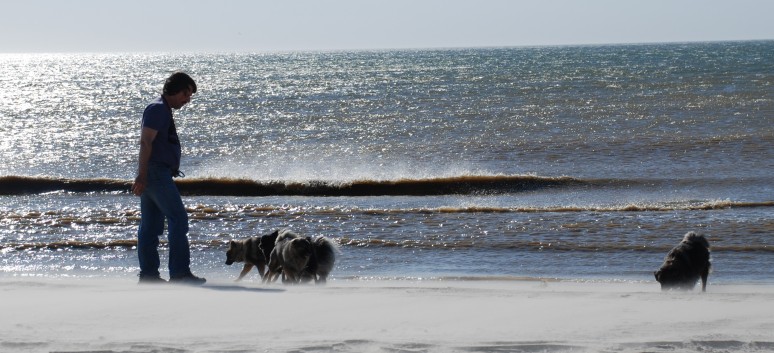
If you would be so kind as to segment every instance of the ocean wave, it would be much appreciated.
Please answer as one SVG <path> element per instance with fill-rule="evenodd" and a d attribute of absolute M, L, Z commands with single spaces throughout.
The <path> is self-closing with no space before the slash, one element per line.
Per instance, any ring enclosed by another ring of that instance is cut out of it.
<path fill-rule="evenodd" d="M 673 180 L 651 179 L 609 179 L 595 178 L 585 179 L 566 176 L 504 175 L 462 175 L 446 177 L 412 179 L 380 180 L 370 179 L 343 181 L 309 180 L 305 181 L 283 180 L 259 180 L 228 178 L 194 178 L 176 179 L 175 183 L 183 196 L 223 196 L 246 197 L 275 196 L 307 196 L 318 197 L 349 196 L 353 197 L 368 196 L 431 196 L 454 195 L 497 195 L 549 189 L 617 189 L 690 186 L 711 184 L 721 186 L 730 183 L 737 185 L 740 180 L 710 179 L 685 179 Z M 70 193 L 130 193 L 132 182 L 128 180 L 101 178 L 88 178 L 84 179 L 20 176 L 1 176 L 0 181 L 0 195 L 40 194 L 61 192 Z M 631 205 L 630 211 L 665 210 L 671 206 Z M 512 212 L 512 209 L 480 208 L 472 211 L 493 212 Z M 590 210 L 586 208 L 565 207 L 555 209 L 559 211 Z M 703 205 L 698 207 L 727 207 L 721 204 Z M 728 205 L 734 207 L 744 207 L 744 205 Z M 520 212 L 531 211 L 524 207 Z M 753 180 L 760 183 L 769 181 Z"/>
<path fill-rule="evenodd" d="M 774 207 L 774 201 L 754 202 L 742 202 L 726 200 L 716 200 L 718 201 L 695 202 L 675 203 L 677 202 L 663 203 L 629 204 L 615 205 L 562 206 L 506 207 L 473 206 L 465 207 L 449 207 L 391 210 L 363 210 L 364 213 L 380 214 L 405 213 L 561 213 L 584 212 L 658 212 L 681 211 L 696 211 L 743 208 Z"/>
<path fill-rule="evenodd" d="M 415 179 L 378 180 L 370 179 L 343 181 L 310 180 L 302 181 L 236 179 L 232 178 L 188 178 L 174 180 L 183 196 L 232 196 L 237 197 L 292 196 L 330 197 L 339 196 L 359 197 L 364 196 L 390 196 L 497 195 L 543 190 L 560 189 L 604 190 L 608 189 L 651 188 L 666 185 L 673 187 L 682 185 L 689 186 L 717 183 L 721 186 L 727 182 L 738 183 L 738 180 L 706 180 L 688 179 L 670 180 L 648 179 L 585 179 L 566 176 L 504 175 L 462 175 L 458 176 Z M 0 195 L 21 195 L 55 193 L 103 193 L 130 194 L 132 182 L 128 180 L 101 178 L 82 179 L 20 176 L 1 176 L 0 181 Z M 709 209 L 733 207 L 751 207 L 770 206 L 770 203 L 709 202 L 698 205 L 634 205 L 603 207 L 590 207 L 518 208 L 476 207 L 455 209 L 451 208 L 431 211 L 450 212 L 547 212 L 600 211 L 659 211 L 675 209 Z"/>
<path fill-rule="evenodd" d="M 216 178 L 200 178 L 178 179 L 176 183 L 181 193 L 188 196 L 424 196 L 458 194 L 492 194 L 521 192 L 546 188 L 585 185 L 584 181 L 569 177 L 546 177 L 523 175 L 508 175 L 506 176 L 464 176 L 440 178 L 385 180 L 327 181 L 260 181 L 244 179 Z M 0 195 L 38 194 L 52 192 L 121 192 L 130 193 L 131 181 L 111 179 L 73 179 L 42 177 L 6 176 L 0 178 Z"/>
<path fill-rule="evenodd" d="M 72 192 L 129 192 L 131 187 L 131 182 L 120 180 L 104 178 L 82 179 L 75 179 L 44 177 L 14 176 L 4 176 L 0 178 L 0 195 L 13 195 L 36 194 L 46 193 L 59 191 Z"/>
<path fill-rule="evenodd" d="M 727 209 L 762 208 L 774 207 L 774 201 L 750 202 L 723 200 L 696 202 L 681 202 L 609 205 L 599 206 L 594 205 L 582 206 L 535 206 L 513 207 L 476 206 L 421 208 L 390 208 L 384 209 L 349 207 L 306 207 L 300 206 L 243 204 L 213 205 L 197 204 L 186 207 L 191 222 L 244 222 L 253 219 L 282 217 L 327 216 L 331 217 L 360 215 L 369 216 L 403 216 L 408 217 L 435 214 L 519 213 L 619 213 L 690 211 L 709 211 Z M 0 224 L 17 227 L 52 227 L 91 226 L 120 227 L 135 226 L 140 220 L 140 209 L 116 209 L 104 208 L 80 209 L 40 210 L 0 210 Z"/>
<path fill-rule="evenodd" d="M 395 240 L 389 239 L 337 237 L 331 239 L 343 247 L 374 248 L 396 248 L 430 250 L 446 250 L 450 251 L 470 249 L 532 251 L 579 252 L 613 253 L 618 252 L 642 252 L 665 253 L 671 249 L 671 245 L 647 245 L 606 243 L 586 244 L 567 242 L 517 241 L 499 242 L 491 242 L 471 240 L 451 240 L 447 241 L 439 240 L 411 239 Z M 0 244 L 0 251 L 63 250 L 136 249 L 137 239 L 118 239 L 102 241 L 84 241 L 70 240 L 46 242 L 21 242 Z M 737 245 L 728 245 L 712 246 L 712 252 L 739 252 L 744 253 L 757 252 L 774 253 L 774 246 L 762 244 L 755 244 Z M 225 250 L 229 243 L 230 239 L 213 239 L 211 240 L 191 240 L 190 245 L 201 250 Z M 168 243 L 161 239 L 160 244 L 165 247 Z"/>
<path fill-rule="evenodd" d="M 422 240 L 397 240 L 368 238 L 364 239 L 356 239 L 343 237 L 338 239 L 339 245 L 344 246 L 367 247 L 393 247 L 428 250 L 451 250 L 474 249 L 499 250 L 579 252 L 598 252 L 602 253 L 627 252 L 631 251 L 665 253 L 671 249 L 672 245 L 645 245 L 631 244 L 599 243 L 585 244 L 565 242 L 519 241 L 497 242 L 487 242 L 472 240 L 438 241 Z M 760 244 L 752 244 L 750 245 L 724 245 L 711 247 L 713 252 L 774 252 L 774 247 Z"/>

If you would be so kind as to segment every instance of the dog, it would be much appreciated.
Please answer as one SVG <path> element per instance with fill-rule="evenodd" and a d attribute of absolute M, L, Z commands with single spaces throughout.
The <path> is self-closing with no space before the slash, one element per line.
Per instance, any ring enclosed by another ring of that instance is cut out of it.
<path fill-rule="evenodd" d="M 270 253 L 268 267 L 268 274 L 264 277 L 264 281 L 271 283 L 277 279 L 281 273 L 283 279 L 283 283 L 299 283 L 304 270 L 312 256 L 313 250 L 312 244 L 307 238 L 299 236 L 289 229 L 284 229 L 279 232 L 274 248 Z"/>
<path fill-rule="evenodd" d="M 274 248 L 276 240 L 280 231 L 275 231 L 269 234 L 251 237 L 244 240 L 234 241 L 230 241 L 226 254 L 226 265 L 230 265 L 236 262 L 244 262 L 244 266 L 239 276 L 236 281 L 242 280 L 253 267 L 257 267 L 261 278 L 263 279 L 265 268 L 271 252 Z"/>
<path fill-rule="evenodd" d="M 307 265 L 304 269 L 302 275 L 302 281 L 310 281 L 314 280 L 316 284 L 323 284 L 327 282 L 327 278 L 333 268 L 337 254 L 341 254 L 337 244 L 329 239 L 321 236 L 315 238 L 307 237 L 312 245 L 313 250 L 312 255 Z"/>
<path fill-rule="evenodd" d="M 680 243 L 668 252 L 664 261 L 659 270 L 654 272 L 655 278 L 661 285 L 662 290 L 676 289 L 691 290 L 694 288 L 699 278 L 701 278 L 702 284 L 702 292 L 706 292 L 707 279 L 711 268 L 710 257 L 710 246 L 708 240 L 702 235 L 692 232 L 688 232 Z"/>

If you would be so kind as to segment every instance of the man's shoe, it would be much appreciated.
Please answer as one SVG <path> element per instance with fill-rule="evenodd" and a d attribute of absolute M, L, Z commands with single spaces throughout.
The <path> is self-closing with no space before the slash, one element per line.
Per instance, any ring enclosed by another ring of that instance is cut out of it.
<path fill-rule="evenodd" d="M 167 283 L 167 281 L 162 278 L 158 275 L 143 275 L 141 274 L 137 276 L 139 276 L 139 280 L 138 284 L 160 284 Z"/>
<path fill-rule="evenodd" d="M 190 285 L 202 285 L 206 282 L 206 278 L 201 278 L 196 276 L 189 272 L 188 274 L 171 277 L 169 281 L 170 283 L 174 283 Z"/>

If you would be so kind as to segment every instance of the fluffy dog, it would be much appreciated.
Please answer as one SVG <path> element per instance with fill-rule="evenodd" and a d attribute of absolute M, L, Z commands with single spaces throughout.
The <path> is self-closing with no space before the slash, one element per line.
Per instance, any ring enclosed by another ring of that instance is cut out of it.
<path fill-rule="evenodd" d="M 271 252 L 274 248 L 279 231 L 275 231 L 267 235 L 251 237 L 247 239 L 238 241 L 230 241 L 226 254 L 227 258 L 226 265 L 230 265 L 236 262 L 244 262 L 244 266 L 239 276 L 236 281 L 240 281 L 256 265 L 262 280 L 264 277 L 264 271 Z"/>
<path fill-rule="evenodd" d="M 675 289 L 692 290 L 695 286 L 698 279 L 701 278 L 702 284 L 702 292 L 706 291 L 707 278 L 711 268 L 710 257 L 710 245 L 706 238 L 702 235 L 690 232 L 684 236 L 683 241 L 669 251 L 660 269 L 654 273 L 656 279 L 661 285 L 662 290 Z"/>
<path fill-rule="evenodd" d="M 308 281 L 314 280 L 317 284 L 326 283 L 327 278 L 335 263 L 336 256 L 340 251 L 337 244 L 330 240 L 322 236 L 314 238 L 307 238 L 312 245 L 313 250 L 312 255 L 307 265 L 304 269 L 301 280 Z"/>
<path fill-rule="evenodd" d="M 264 280 L 270 282 L 275 281 L 281 272 L 283 279 L 283 283 L 298 283 L 301 278 L 302 272 L 306 267 L 313 252 L 313 248 L 311 243 L 307 238 L 301 237 L 287 228 L 280 231 L 275 243 L 275 246 L 270 255 L 268 267 L 269 271 Z"/>

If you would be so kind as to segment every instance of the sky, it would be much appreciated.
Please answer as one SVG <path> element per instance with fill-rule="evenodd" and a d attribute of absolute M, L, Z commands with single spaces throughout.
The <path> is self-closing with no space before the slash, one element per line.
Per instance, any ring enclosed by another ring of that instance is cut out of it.
<path fill-rule="evenodd" d="M 774 0 L 414 0 L 51 0 L 11 0 L 0 3 L 0 53 L 50 52 L 260 52 L 383 49 L 536 46 L 774 39 Z"/>

